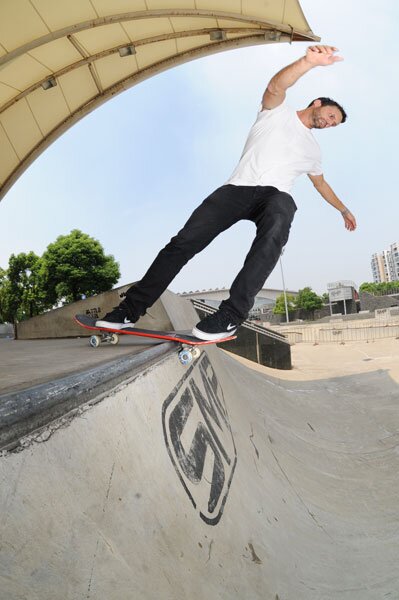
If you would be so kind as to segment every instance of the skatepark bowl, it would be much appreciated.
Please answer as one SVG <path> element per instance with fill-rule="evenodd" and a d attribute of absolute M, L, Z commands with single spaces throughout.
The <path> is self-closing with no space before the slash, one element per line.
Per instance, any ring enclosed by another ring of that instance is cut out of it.
<path fill-rule="evenodd" d="M 187 367 L 180 365 L 174 343 L 145 347 L 140 354 L 116 353 L 119 348 L 88 349 L 87 339 L 65 340 L 70 353 L 105 353 L 99 363 L 20 390 L 0 395 L 1 484 L 0 491 L 0 600 L 235 600 L 397 600 L 399 596 L 399 451 L 399 416 L 398 371 L 399 341 L 391 340 L 389 369 L 374 348 L 353 351 L 347 346 L 294 346 L 292 371 L 281 371 L 253 364 L 212 345 Z M 184 318 L 193 319 L 189 303 L 179 309 Z M 38 342 L 30 341 L 32 357 Z M 310 357 L 306 371 L 303 352 Z M 27 433 L 33 420 L 36 430 Z"/>

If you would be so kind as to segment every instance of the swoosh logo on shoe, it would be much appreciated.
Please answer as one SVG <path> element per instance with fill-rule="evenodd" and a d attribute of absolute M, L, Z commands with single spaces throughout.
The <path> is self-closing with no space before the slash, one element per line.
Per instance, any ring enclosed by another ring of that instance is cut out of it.
<path fill-rule="evenodd" d="M 124 324 L 131 324 L 131 322 L 126 316 L 124 319 Z"/>
<path fill-rule="evenodd" d="M 226 330 L 229 331 L 230 331 L 237 328 L 236 325 L 230 323 L 227 327 Z"/>

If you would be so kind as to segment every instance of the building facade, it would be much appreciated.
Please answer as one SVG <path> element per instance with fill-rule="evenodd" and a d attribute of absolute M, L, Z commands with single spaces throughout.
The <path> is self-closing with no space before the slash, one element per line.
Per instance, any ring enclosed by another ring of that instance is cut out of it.
<path fill-rule="evenodd" d="M 395 280 L 399 280 L 399 242 L 395 242 L 395 243 L 391 245 L 391 258 L 392 270 L 395 276 Z"/>
<path fill-rule="evenodd" d="M 399 242 L 392 243 L 389 248 L 380 253 L 373 253 L 371 260 L 371 265 L 373 280 L 374 283 L 390 282 L 399 280 Z"/>
<path fill-rule="evenodd" d="M 277 298 L 279 296 L 284 292 L 280 289 L 263 288 L 257 294 L 254 305 L 249 316 L 250 319 L 260 319 L 262 314 L 268 309 L 274 306 Z M 217 289 L 203 290 L 199 290 L 179 293 L 179 295 L 186 298 L 200 300 L 216 308 L 218 307 L 221 301 L 228 299 L 230 291 L 228 288 L 215 288 Z M 296 297 L 299 292 L 286 289 L 286 293 Z"/>
<path fill-rule="evenodd" d="M 356 313 L 357 309 L 356 302 L 359 298 L 354 281 L 347 280 L 339 280 L 341 281 L 331 282 L 327 284 L 329 298 L 330 312 L 331 315 L 337 312 L 337 308 L 340 314 Z"/>

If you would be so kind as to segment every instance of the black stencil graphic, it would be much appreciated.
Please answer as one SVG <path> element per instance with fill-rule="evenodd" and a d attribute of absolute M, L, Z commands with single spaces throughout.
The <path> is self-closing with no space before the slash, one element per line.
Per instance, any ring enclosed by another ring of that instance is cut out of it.
<path fill-rule="evenodd" d="M 165 401 L 163 407 L 163 428 L 167 450 L 182 484 L 193 505 L 199 512 L 201 518 L 210 525 L 216 525 L 222 516 L 237 461 L 236 450 L 222 391 L 215 372 L 206 354 L 203 354 L 200 360 L 193 364 L 179 383 Z"/>
<path fill-rule="evenodd" d="M 94 318 L 98 319 L 101 312 L 101 307 L 96 307 L 98 308 L 93 308 L 87 309 L 85 310 L 85 314 Z"/>

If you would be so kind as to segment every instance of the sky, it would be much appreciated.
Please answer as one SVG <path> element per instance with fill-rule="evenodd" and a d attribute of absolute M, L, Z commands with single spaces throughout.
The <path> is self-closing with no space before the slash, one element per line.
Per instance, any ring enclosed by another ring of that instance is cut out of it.
<path fill-rule="evenodd" d="M 197 60 L 174 68 L 141 83 L 106 103 L 68 130 L 27 169 L 0 203 L 0 267 L 7 268 L 10 254 L 33 251 L 40 255 L 57 237 L 77 228 L 99 240 L 108 254 L 112 254 L 121 266 L 120 286 L 141 278 L 158 252 L 182 226 L 199 203 L 227 180 L 237 163 L 267 83 L 278 70 L 304 55 L 308 43 L 300 42 L 239 49 Z M 370 256 L 399 240 L 399 204 L 396 180 L 399 128 L 397 112 L 399 39 L 396 25 L 399 21 L 399 1 L 381 0 L 378 5 L 370 0 L 301 0 L 301 5 L 313 32 L 321 37 L 321 43 L 337 46 L 345 60 L 329 67 L 315 69 L 301 78 L 287 93 L 287 103 L 298 111 L 318 96 L 331 96 L 344 106 L 349 120 L 340 127 L 313 132 L 322 149 L 324 176 L 339 197 L 355 215 L 359 226 L 355 232 L 346 231 L 341 215 L 321 198 L 305 175 L 298 179 L 292 191 L 298 209 L 282 260 L 286 287 L 293 291 L 310 285 L 318 294 L 326 291 L 327 283 L 342 279 L 353 280 L 356 285 L 372 280 Z M 169 287 L 173 292 L 229 287 L 241 267 L 255 233 L 254 224 L 242 221 L 216 239 L 208 248 L 189 262 Z M 266 283 L 266 287 L 282 288 L 281 272 L 278 264 Z"/>

